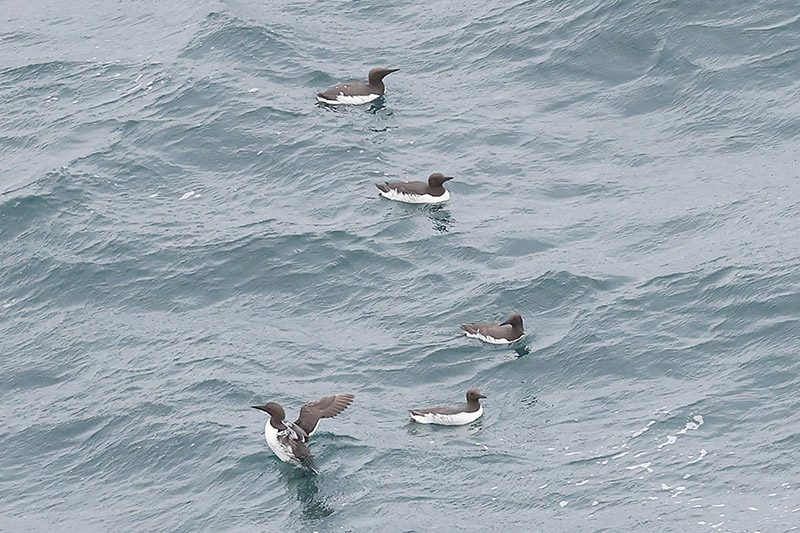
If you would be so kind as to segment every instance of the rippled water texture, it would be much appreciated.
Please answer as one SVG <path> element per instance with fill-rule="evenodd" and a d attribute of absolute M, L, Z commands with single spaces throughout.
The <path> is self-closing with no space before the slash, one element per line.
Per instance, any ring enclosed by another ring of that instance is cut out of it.
<path fill-rule="evenodd" d="M 185 2 L 8 2 L 0 25 L 0 480 L 0 531 L 790 531 L 800 526 L 800 361 L 800 213 L 800 19 L 796 2 L 589 1 L 479 2 Z M 264 416 L 249 405 L 278 400 L 293 417 L 303 403 L 336 392 L 357 395 L 351 409 L 322 424 L 311 445 L 321 475 L 313 477 L 278 461 L 263 441 Z M 387 96 L 375 105 L 333 108 L 315 105 L 314 92 L 365 74 L 375 65 L 402 69 L 386 78 Z M 436 170 L 454 176 L 446 206 L 412 206 L 379 199 L 373 182 L 422 179 Z M 459 402 L 470 385 L 487 395 L 484 417 L 464 427 L 432 427 L 409 424 L 406 408 Z M 523 314 L 528 335 L 523 346 L 491 347 L 460 335 L 460 323 L 503 319 L 511 310 Z"/>

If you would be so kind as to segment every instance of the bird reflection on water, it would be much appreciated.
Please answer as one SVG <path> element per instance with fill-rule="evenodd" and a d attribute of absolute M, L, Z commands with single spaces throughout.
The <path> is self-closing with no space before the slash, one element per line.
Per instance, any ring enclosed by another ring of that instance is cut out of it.
<path fill-rule="evenodd" d="M 455 220 L 448 209 L 447 210 L 443 204 L 432 204 L 422 207 L 431 223 L 434 230 L 440 233 L 446 233 L 453 227 Z"/>
<path fill-rule="evenodd" d="M 292 468 L 291 475 L 287 475 L 287 489 L 295 491 L 297 500 L 301 505 L 301 516 L 303 520 L 318 520 L 330 516 L 334 511 L 328 504 L 324 495 L 320 495 L 319 486 L 320 479 L 313 472 Z"/>
<path fill-rule="evenodd" d="M 384 108 L 385 104 L 385 97 L 381 96 L 369 103 L 369 107 L 367 110 L 368 113 L 376 114 Z"/>
<path fill-rule="evenodd" d="M 517 357 L 520 358 L 530 354 L 530 348 L 523 341 L 519 341 L 519 342 L 510 344 L 510 348 L 517 353 Z"/>

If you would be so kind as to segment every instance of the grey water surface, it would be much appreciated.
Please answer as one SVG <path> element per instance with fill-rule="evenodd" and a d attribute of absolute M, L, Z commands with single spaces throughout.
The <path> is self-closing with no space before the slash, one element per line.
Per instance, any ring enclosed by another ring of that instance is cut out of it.
<path fill-rule="evenodd" d="M 0 7 L 0 531 L 709 531 L 789 532 L 800 527 L 800 14 L 797 1 L 396 1 L 5 1 Z M 249 406 L 274 400 L 295 416 L 303 402 L 345 391 L 357 396 L 350 410 L 322 424 L 311 445 L 320 474 L 313 477 L 276 459 L 263 440 L 264 415 Z M 374 65 L 402 69 L 386 78 L 387 95 L 373 105 L 333 109 L 315 104 L 314 92 L 366 74 Z M 488 395 L 483 418 L 461 428 L 411 425 L 405 409 L 460 401 L 470 385 Z M 424 179 L 435 170 L 452 176 L 450 201 L 442 206 L 412 206 L 380 199 L 373 182 Z M 523 314 L 528 335 L 522 346 L 492 347 L 461 336 L 460 323 L 503 319 L 511 310 Z"/>

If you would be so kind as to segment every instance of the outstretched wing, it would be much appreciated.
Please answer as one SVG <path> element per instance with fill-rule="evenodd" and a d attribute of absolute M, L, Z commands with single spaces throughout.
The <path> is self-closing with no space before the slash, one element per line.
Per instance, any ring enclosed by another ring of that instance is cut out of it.
<path fill-rule="evenodd" d="M 321 418 L 330 418 L 336 416 L 349 407 L 354 399 L 354 395 L 350 394 L 344 394 L 325 397 L 313 402 L 307 403 L 301 408 L 299 417 L 295 423 L 295 425 L 300 427 L 309 436 L 313 434 Z"/>
<path fill-rule="evenodd" d="M 288 421 L 284 421 L 285 429 L 278 433 L 285 435 L 290 439 L 302 442 L 307 442 L 309 438 L 309 434 L 301 427 L 294 423 Z"/>

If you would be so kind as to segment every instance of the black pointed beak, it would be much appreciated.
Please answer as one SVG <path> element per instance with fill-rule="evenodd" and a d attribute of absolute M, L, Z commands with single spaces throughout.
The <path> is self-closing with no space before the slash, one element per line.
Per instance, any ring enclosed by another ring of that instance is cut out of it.
<path fill-rule="evenodd" d="M 485 395 L 481 394 L 477 397 L 480 399 L 486 399 L 487 397 Z"/>
<path fill-rule="evenodd" d="M 385 71 L 387 74 L 399 71 L 401 69 L 386 69 Z"/>
<path fill-rule="evenodd" d="M 444 177 L 443 182 L 446 181 L 452 180 L 454 177 L 450 176 L 452 177 Z"/>
<path fill-rule="evenodd" d="M 260 406 L 251 406 L 252 408 L 267 412 L 266 411 L 266 406 L 264 405 Z"/>

